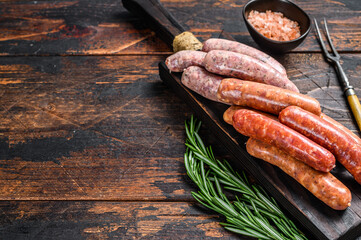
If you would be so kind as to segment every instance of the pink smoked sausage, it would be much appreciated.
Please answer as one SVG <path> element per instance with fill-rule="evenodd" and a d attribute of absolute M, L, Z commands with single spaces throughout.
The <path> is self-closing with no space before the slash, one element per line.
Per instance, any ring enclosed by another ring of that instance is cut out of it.
<path fill-rule="evenodd" d="M 292 106 L 281 111 L 279 118 L 280 122 L 299 132 L 315 142 L 326 148 L 334 154 L 339 162 L 350 172 L 358 183 L 361 184 L 361 148 L 359 144 L 356 144 L 352 138 L 336 127 L 323 119 L 298 107 Z"/>
<path fill-rule="evenodd" d="M 285 68 L 276 60 L 270 56 L 263 52 L 254 48 L 238 42 L 236 41 L 227 40 L 223 39 L 212 38 L 207 40 L 203 43 L 203 47 L 202 51 L 207 52 L 208 52 L 212 50 L 223 50 L 240 53 L 257 59 L 267 64 L 272 67 L 280 73 L 285 76 L 287 76 Z"/>
<path fill-rule="evenodd" d="M 273 146 L 258 140 L 251 138 L 247 142 L 246 148 L 248 153 L 253 156 L 261 159 L 280 168 L 280 169 L 293 178 L 308 190 L 315 196 L 330 207 L 336 210 L 343 210 L 350 206 L 352 197 L 350 191 L 346 186 L 330 173 L 326 173 L 315 170 L 300 161 L 297 160 L 286 153 Z"/>
<path fill-rule="evenodd" d="M 318 115 L 322 114 L 321 113 L 320 103 L 315 99 L 311 97 L 285 89 L 277 87 L 254 82 L 247 81 L 231 78 L 222 80 L 217 93 L 219 101 L 233 105 L 247 106 L 251 108 L 278 115 L 281 110 L 289 106 L 294 105 L 299 106 Z"/>
<path fill-rule="evenodd" d="M 166 59 L 165 63 L 169 70 L 173 72 L 180 72 L 184 71 L 187 67 L 192 66 L 203 66 L 203 61 L 206 54 L 205 52 L 188 50 L 184 50 L 178 52 L 171 55 Z"/>
<path fill-rule="evenodd" d="M 203 64 L 206 69 L 210 72 L 221 75 L 231 77 L 240 78 L 238 79 L 253 81 L 267 84 L 290 90 L 295 92 L 299 92 L 298 88 L 285 76 L 281 74 L 269 65 L 262 62 L 252 57 L 246 55 L 228 51 L 218 50 L 212 50 L 206 54 Z"/>
<path fill-rule="evenodd" d="M 236 111 L 233 117 L 233 126 L 241 134 L 260 140 L 277 147 L 298 160 L 303 162 L 317 170 L 324 172 L 328 172 L 335 167 L 335 157 L 326 149 L 317 144 L 301 134 L 277 121 L 271 119 L 263 115 L 250 110 L 242 109 L 237 111 Z"/>
<path fill-rule="evenodd" d="M 189 67 L 183 72 L 181 80 L 182 84 L 204 97 L 211 100 L 215 101 L 219 101 L 217 97 L 217 91 L 221 82 L 223 78 L 223 77 L 210 73 L 204 69 L 200 67 L 194 66 L 190 66 L 192 67 Z"/>

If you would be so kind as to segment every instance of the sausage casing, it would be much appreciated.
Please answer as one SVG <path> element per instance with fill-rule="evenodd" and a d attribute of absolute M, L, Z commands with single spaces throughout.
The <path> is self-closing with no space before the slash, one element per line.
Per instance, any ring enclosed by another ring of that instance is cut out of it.
<path fill-rule="evenodd" d="M 333 153 L 337 159 L 353 176 L 357 182 L 361 184 L 361 149 L 360 145 L 355 143 L 351 137 L 333 125 L 323 119 L 300 108 L 292 106 L 285 109 L 280 113 L 279 118 L 280 122 L 284 123 L 284 124 L 306 136 L 310 139 L 324 147 Z"/>
<path fill-rule="evenodd" d="M 357 144 L 361 145 L 361 139 L 355 134 L 343 125 L 332 118 L 323 113 L 321 113 L 320 117 L 326 121 L 333 125 L 342 131 L 354 140 Z"/>
<path fill-rule="evenodd" d="M 208 52 L 212 50 L 222 50 L 240 53 L 257 59 L 269 65 L 283 75 L 286 75 L 286 71 L 284 67 L 276 60 L 270 56 L 263 52 L 259 50 L 241 43 L 240 42 L 223 39 L 212 38 L 207 40 L 203 43 L 203 47 L 201 51 Z"/>
<path fill-rule="evenodd" d="M 238 78 L 244 80 L 253 81 L 267 84 L 275 86 L 297 92 L 299 92 L 298 88 L 285 76 L 281 74 L 269 65 L 262 62 L 252 57 L 246 55 L 228 51 L 218 50 L 212 50 L 206 54 L 205 58 L 203 63 L 205 68 L 210 72 L 221 75 L 225 76 Z"/>
<path fill-rule="evenodd" d="M 352 197 L 350 191 L 346 186 L 330 173 L 326 173 L 318 171 L 297 160 L 286 153 L 280 150 L 276 147 L 255 139 L 251 138 L 247 141 L 246 149 L 248 153 L 253 156 L 261 159 L 280 168 L 287 174 L 293 178 L 318 198 L 330 207 L 336 210 L 343 210 L 350 206 Z"/>
<path fill-rule="evenodd" d="M 222 77 L 208 72 L 204 69 L 200 67 L 195 66 L 191 66 L 186 69 L 183 73 L 181 79 L 182 84 L 199 94 L 206 98 L 214 101 L 218 101 L 217 92 L 218 89 L 221 82 L 223 78 Z"/>
<path fill-rule="evenodd" d="M 165 64 L 171 72 L 180 72 L 184 71 L 187 67 L 192 66 L 203 66 L 203 61 L 206 54 L 205 52 L 189 50 L 184 50 L 175 53 L 166 58 Z"/>
<path fill-rule="evenodd" d="M 292 105 L 299 106 L 318 115 L 322 114 L 320 104 L 315 98 L 288 90 L 277 87 L 254 82 L 247 81 L 231 78 L 225 78 L 220 84 L 217 95 L 220 101 L 234 105 L 247 106 L 251 108 L 278 115 L 281 110 Z"/>
<path fill-rule="evenodd" d="M 301 134 L 277 121 L 269 118 L 259 113 L 250 110 L 242 109 L 237 111 L 236 111 L 233 117 L 233 126 L 239 133 L 265 142 L 275 146 L 286 152 L 291 156 L 303 162 L 317 170 L 325 172 L 329 172 L 335 165 L 335 157 L 329 151 Z"/>
<path fill-rule="evenodd" d="M 278 121 L 278 120 L 277 116 L 276 116 L 259 111 L 245 107 L 235 105 L 231 105 L 224 113 L 223 116 L 223 120 L 227 123 L 231 125 L 233 124 L 233 120 L 232 119 L 234 114 L 237 110 L 244 109 L 248 109 L 264 115 L 274 120 Z"/>

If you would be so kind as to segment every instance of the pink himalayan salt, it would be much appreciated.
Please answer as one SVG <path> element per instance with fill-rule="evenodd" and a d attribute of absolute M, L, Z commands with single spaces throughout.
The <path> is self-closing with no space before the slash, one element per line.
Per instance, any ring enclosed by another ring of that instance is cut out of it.
<path fill-rule="evenodd" d="M 248 20 L 253 26 L 256 30 L 266 37 L 278 41 L 289 41 L 300 37 L 300 28 L 297 22 L 284 17 L 282 13 L 278 12 L 273 12 L 269 10 L 265 12 L 252 11 L 249 13 Z"/>

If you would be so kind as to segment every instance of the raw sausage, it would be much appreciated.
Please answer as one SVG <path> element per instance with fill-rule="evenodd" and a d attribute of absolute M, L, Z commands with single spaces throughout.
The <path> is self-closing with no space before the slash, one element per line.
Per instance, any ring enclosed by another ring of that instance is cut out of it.
<path fill-rule="evenodd" d="M 203 43 L 203 47 L 201 51 L 208 52 L 212 50 L 223 50 L 240 53 L 257 59 L 269 65 L 279 72 L 280 73 L 285 76 L 287 76 L 285 68 L 276 60 L 270 56 L 265 53 L 254 48 L 238 42 L 236 41 L 227 40 L 223 39 L 212 38 L 207 40 Z"/>
<path fill-rule="evenodd" d="M 303 163 L 293 158 L 286 153 L 273 146 L 258 140 L 251 138 L 247 141 L 246 149 L 248 153 L 253 156 L 261 159 L 280 168 L 287 174 L 296 180 L 314 195 L 330 207 L 336 210 L 343 210 L 350 206 L 352 197 L 350 191 L 346 186 L 330 173 L 324 173 L 315 170 Z"/>
<path fill-rule="evenodd" d="M 233 117 L 233 126 L 239 133 L 265 142 L 279 148 L 298 160 L 303 162 L 317 170 L 325 172 L 329 172 L 335 165 L 335 157 L 329 151 L 292 129 L 286 126 L 281 123 L 253 111 L 244 109 L 236 111 Z"/>
<path fill-rule="evenodd" d="M 180 72 L 184 71 L 187 67 L 192 66 L 203 66 L 203 61 L 206 54 L 205 52 L 188 50 L 183 50 L 171 55 L 166 59 L 165 63 L 170 71 L 173 72 Z"/>
<path fill-rule="evenodd" d="M 229 124 L 232 125 L 233 121 L 232 119 L 234 114 L 237 110 L 244 109 L 248 109 L 257 112 L 266 116 L 274 120 L 278 121 L 278 118 L 276 116 L 259 111 L 252 109 L 246 108 L 248 107 L 244 107 L 233 105 L 232 105 L 224 112 L 223 117 L 224 121 Z"/>
<path fill-rule="evenodd" d="M 287 77 L 282 75 L 272 67 L 252 57 L 246 55 L 228 51 L 218 50 L 213 50 L 208 52 L 204 59 L 203 66 L 209 71 L 216 74 L 232 77 L 241 78 L 239 79 L 254 81 L 276 86 L 298 92 L 300 91 L 297 88 Z"/>
<path fill-rule="evenodd" d="M 321 112 L 320 103 L 315 99 L 306 95 L 273 86 L 247 81 L 243 81 L 238 79 L 226 78 L 228 79 L 223 79 L 219 87 L 217 95 L 220 101 L 234 105 L 246 106 L 251 108 L 278 115 L 280 111 L 288 106 L 295 105 L 303 108 L 320 116 Z"/>
<path fill-rule="evenodd" d="M 199 94 L 206 98 L 214 101 L 218 101 L 217 95 L 217 91 L 221 82 L 223 78 L 214 74 L 208 72 L 204 69 L 200 67 L 194 66 L 190 66 L 192 67 L 189 67 L 183 72 L 181 80 L 182 84 Z"/>
<path fill-rule="evenodd" d="M 291 90 L 292 91 L 299 92 L 298 88 L 285 76 L 281 75 L 280 73 L 270 66 L 252 57 L 246 55 L 233 52 L 226 51 L 220 50 L 212 50 L 206 54 L 203 63 L 204 67 L 210 72 L 221 75 L 238 78 L 244 80 L 254 81 L 271 85 Z"/>
<path fill-rule="evenodd" d="M 233 116 L 236 111 L 241 109 L 245 109 L 244 107 L 232 105 L 232 106 L 227 109 L 224 113 L 223 116 L 223 120 L 227 123 L 231 125 L 233 124 L 233 119 L 232 121 Z"/>
<path fill-rule="evenodd" d="M 326 148 L 334 154 L 339 162 L 351 173 L 357 182 L 361 184 L 361 146 L 355 143 L 350 136 L 341 131 L 336 127 L 323 119 L 300 108 L 292 106 L 281 111 L 279 118 L 280 122 L 299 132 L 315 142 Z"/>
<path fill-rule="evenodd" d="M 338 128 L 340 130 L 344 132 L 352 138 L 355 142 L 356 143 L 361 145 L 361 139 L 355 134 L 343 125 L 332 118 L 323 113 L 321 113 L 320 117 L 331 124 Z"/>

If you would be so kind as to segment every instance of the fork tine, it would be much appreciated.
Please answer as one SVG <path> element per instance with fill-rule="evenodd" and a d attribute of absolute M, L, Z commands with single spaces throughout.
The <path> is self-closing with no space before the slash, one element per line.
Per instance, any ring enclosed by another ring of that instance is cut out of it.
<path fill-rule="evenodd" d="M 333 44 L 333 43 L 328 30 L 328 27 L 327 22 L 325 17 L 324 19 L 324 23 L 326 32 L 326 36 L 332 50 L 335 56 L 339 58 L 339 55 Z"/>
<path fill-rule="evenodd" d="M 324 53 L 329 60 L 331 57 L 325 46 L 323 39 L 318 26 L 316 19 L 314 17 L 314 19 L 316 30 L 317 35 L 319 39 L 319 41 L 321 45 L 321 47 Z"/>

